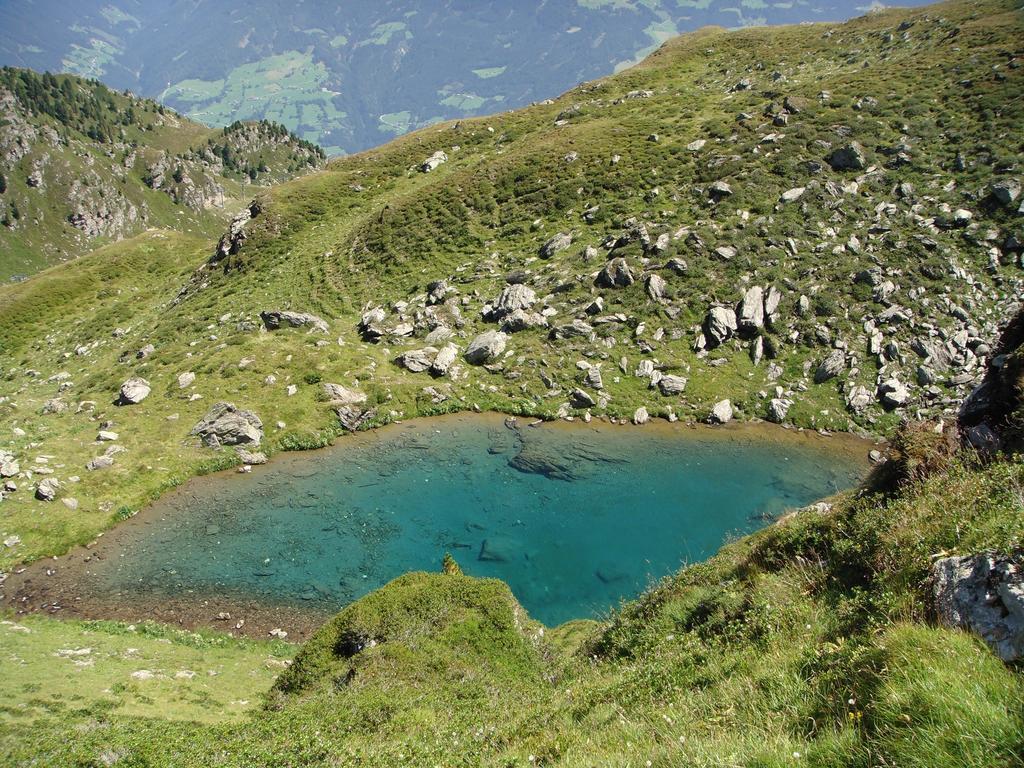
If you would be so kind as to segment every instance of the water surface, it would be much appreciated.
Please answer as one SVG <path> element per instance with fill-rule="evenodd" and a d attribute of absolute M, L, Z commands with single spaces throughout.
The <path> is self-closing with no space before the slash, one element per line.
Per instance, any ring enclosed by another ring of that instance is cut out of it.
<path fill-rule="evenodd" d="M 130 596 L 224 596 L 338 608 L 409 570 L 438 570 L 444 553 L 451 552 L 466 573 L 505 580 L 532 616 L 549 625 L 599 614 L 685 563 L 707 559 L 728 537 L 754 531 L 780 513 L 855 484 L 864 471 L 864 445 L 773 429 L 768 440 L 763 429 L 697 429 L 668 425 L 639 428 L 575 424 L 506 427 L 500 417 L 466 415 L 416 421 L 341 440 L 334 449 L 282 458 L 249 474 L 200 479 L 169 496 L 119 534 L 119 555 L 92 563 L 93 589 Z"/>

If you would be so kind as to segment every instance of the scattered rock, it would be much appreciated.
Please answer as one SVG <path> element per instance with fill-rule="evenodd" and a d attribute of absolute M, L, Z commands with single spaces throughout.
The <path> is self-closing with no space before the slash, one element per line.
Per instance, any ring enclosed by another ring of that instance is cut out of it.
<path fill-rule="evenodd" d="M 789 409 L 792 403 L 788 400 L 780 398 L 772 398 L 769 403 L 767 413 L 767 419 L 774 423 L 783 423 L 787 417 Z"/>
<path fill-rule="evenodd" d="M 196 377 L 195 373 L 191 372 L 184 372 L 177 377 L 177 383 L 179 388 L 183 389 L 190 386 L 195 381 Z"/>
<path fill-rule="evenodd" d="M 636 409 L 632 418 L 632 423 L 636 425 L 642 425 L 647 423 L 650 418 L 649 414 L 646 408 L 641 406 Z"/>
<path fill-rule="evenodd" d="M 710 423 L 725 424 L 731 421 L 734 414 L 732 405 L 730 400 L 725 399 L 716 403 L 713 407 L 709 416 Z"/>
<path fill-rule="evenodd" d="M 437 150 L 424 161 L 420 164 L 419 169 L 421 172 L 428 173 L 434 170 L 442 164 L 448 161 L 448 155 L 442 150 Z"/>
<path fill-rule="evenodd" d="M 657 385 L 659 390 L 663 396 L 669 396 L 678 395 L 683 393 L 687 384 L 687 378 L 674 375 L 665 375 L 658 378 Z"/>
<path fill-rule="evenodd" d="M 204 416 L 189 433 L 200 437 L 206 446 L 216 448 L 222 445 L 252 444 L 258 446 L 263 438 L 263 423 L 253 411 L 238 409 L 235 405 L 225 402 L 218 402 L 212 406 Z"/>
<path fill-rule="evenodd" d="M 120 388 L 119 395 L 118 405 L 126 405 L 137 404 L 144 400 L 151 393 L 151 387 L 148 381 L 142 378 L 134 377 L 124 382 Z"/>
<path fill-rule="evenodd" d="M 551 257 L 557 253 L 568 248 L 572 243 L 572 234 L 560 232 L 551 238 L 542 245 L 539 251 L 540 257 L 546 259 Z"/>
<path fill-rule="evenodd" d="M 598 276 L 596 281 L 599 286 L 610 288 L 622 288 L 630 286 L 635 282 L 634 276 L 628 264 L 624 258 L 618 257 L 610 260 L 601 271 Z"/>
<path fill-rule="evenodd" d="M 911 397 L 910 393 L 904 384 L 895 378 L 891 378 L 884 381 L 879 385 L 878 392 L 879 398 L 883 406 L 887 409 L 891 410 L 905 405 L 910 401 Z"/>
<path fill-rule="evenodd" d="M 862 170 L 867 167 L 867 163 L 865 154 L 861 145 L 856 142 L 852 142 L 836 149 L 826 157 L 826 161 L 835 171 L 852 170 Z"/>
<path fill-rule="evenodd" d="M 433 347 L 426 347 L 421 349 L 407 351 L 398 356 L 395 361 L 400 367 L 415 373 L 424 372 L 430 369 L 438 353 L 438 349 Z"/>
<path fill-rule="evenodd" d="M 48 477 L 38 483 L 35 490 L 35 497 L 37 500 L 49 502 L 56 498 L 60 488 L 60 483 L 56 478 Z"/>
<path fill-rule="evenodd" d="M 931 577 L 936 612 L 939 622 L 945 626 L 975 632 L 1004 662 L 1013 662 L 1024 656 L 1024 564 L 1019 553 L 1013 557 L 985 551 L 979 555 L 946 557 L 937 560 L 932 566 Z"/>
<path fill-rule="evenodd" d="M 266 328 L 272 331 L 287 327 L 299 328 L 307 327 L 312 331 L 324 333 L 329 332 L 329 326 L 323 319 L 313 314 L 288 311 L 262 311 L 260 316 Z"/>
<path fill-rule="evenodd" d="M 367 398 L 365 394 L 348 388 L 338 384 L 324 382 L 322 385 L 323 390 L 329 402 L 334 405 L 352 405 L 365 402 Z"/>
<path fill-rule="evenodd" d="M 711 347 L 720 345 L 734 334 L 738 327 L 736 312 L 729 307 L 715 306 L 710 309 L 706 317 L 703 326 L 705 336 Z"/>
<path fill-rule="evenodd" d="M 476 336 L 470 343 L 464 355 L 465 360 L 474 365 L 481 365 L 495 359 L 504 352 L 508 337 L 504 332 L 493 330 L 488 330 Z"/>
<path fill-rule="evenodd" d="M 845 353 L 841 350 L 835 348 L 818 366 L 814 375 L 814 383 L 820 384 L 834 378 L 844 371 L 846 367 L 846 360 Z"/>
<path fill-rule="evenodd" d="M 458 357 L 458 348 L 454 343 L 449 343 L 440 349 L 431 364 L 430 369 L 431 374 L 437 376 L 445 376 Z"/>

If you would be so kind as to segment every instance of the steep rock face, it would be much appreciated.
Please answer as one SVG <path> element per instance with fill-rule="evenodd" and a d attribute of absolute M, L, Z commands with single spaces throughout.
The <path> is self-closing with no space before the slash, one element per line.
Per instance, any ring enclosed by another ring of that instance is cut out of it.
<path fill-rule="evenodd" d="M 983 379 L 961 406 L 958 417 L 961 430 L 965 438 L 976 447 L 986 450 L 1004 448 L 1014 451 L 1024 449 L 1024 310 L 1021 310 L 1007 325 L 993 350 Z"/>

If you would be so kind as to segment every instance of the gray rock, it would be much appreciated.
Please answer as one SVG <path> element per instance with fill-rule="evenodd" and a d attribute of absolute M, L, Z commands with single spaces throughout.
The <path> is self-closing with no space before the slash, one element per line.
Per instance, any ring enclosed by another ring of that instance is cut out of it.
<path fill-rule="evenodd" d="M 272 331 L 287 327 L 300 328 L 307 327 L 312 331 L 324 333 L 329 332 L 329 326 L 323 319 L 313 314 L 288 311 L 262 311 L 260 316 L 266 328 Z"/>
<path fill-rule="evenodd" d="M 548 327 L 548 321 L 544 316 L 536 312 L 529 312 L 519 309 L 506 316 L 501 326 L 501 330 L 506 333 L 515 333 L 533 328 L 544 327 Z"/>
<path fill-rule="evenodd" d="M 335 409 L 340 425 L 345 429 L 352 432 L 356 431 L 371 421 L 376 417 L 376 409 L 370 409 L 366 410 L 349 405 L 341 405 Z"/>
<path fill-rule="evenodd" d="M 635 282 L 635 278 L 628 264 L 624 258 L 619 257 L 610 260 L 601 271 L 597 278 L 597 284 L 604 287 L 611 288 L 620 288 L 627 287 Z"/>
<path fill-rule="evenodd" d="M 572 243 L 572 235 L 569 233 L 564 233 L 560 232 L 551 238 L 542 245 L 539 251 L 539 255 L 543 258 L 549 258 L 559 252 L 568 248 Z"/>
<path fill-rule="evenodd" d="M 266 464 L 268 459 L 265 453 L 261 452 L 253 452 L 241 447 L 237 447 L 236 451 L 243 464 L 250 465 L 259 465 Z"/>
<path fill-rule="evenodd" d="M 191 372 L 187 372 L 180 374 L 177 378 L 177 383 L 179 388 L 185 388 L 191 385 L 195 381 L 196 377 L 195 373 Z"/>
<path fill-rule="evenodd" d="M 52 398 L 45 401 L 40 411 L 42 415 L 48 415 L 64 413 L 68 410 L 68 405 L 63 399 L 58 397 L 59 398 Z"/>
<path fill-rule="evenodd" d="M 732 405 L 730 400 L 726 399 L 718 402 L 713 406 L 708 420 L 712 423 L 725 424 L 732 420 L 734 414 Z"/>
<path fill-rule="evenodd" d="M 729 184 L 720 180 L 712 183 L 708 188 L 708 193 L 712 198 L 719 199 L 732 195 L 733 192 Z"/>
<path fill-rule="evenodd" d="M 791 203 L 800 199 L 806 191 L 806 187 L 795 187 L 783 192 L 779 199 L 783 203 Z"/>
<path fill-rule="evenodd" d="M 144 400 L 151 393 L 151 387 L 148 381 L 142 378 L 134 377 L 124 382 L 120 387 L 118 405 L 126 405 L 137 404 Z"/>
<path fill-rule="evenodd" d="M 49 502 L 56 498 L 60 488 L 60 482 L 55 478 L 50 477 L 44 479 L 37 484 L 35 491 L 35 497 L 37 500 Z"/>
<path fill-rule="evenodd" d="M 570 394 L 570 403 L 573 408 L 579 409 L 592 407 L 596 405 L 596 400 L 587 392 L 580 388 L 574 388 Z"/>
<path fill-rule="evenodd" d="M 711 347 L 718 346 L 732 336 L 737 331 L 738 323 L 735 311 L 727 307 L 715 306 L 710 309 L 703 324 L 705 336 Z"/>
<path fill-rule="evenodd" d="M 523 284 L 512 284 L 505 287 L 495 301 L 489 314 L 489 319 L 500 320 L 516 311 L 528 310 L 536 301 L 535 291 Z"/>
<path fill-rule="evenodd" d="M 851 170 L 862 170 L 867 167 L 867 162 L 865 154 L 861 145 L 856 142 L 851 142 L 831 152 L 826 158 L 826 162 L 836 171 Z"/>
<path fill-rule="evenodd" d="M 820 384 L 834 378 L 844 371 L 846 367 L 846 359 L 845 354 L 842 350 L 836 349 L 831 352 L 818 366 L 814 375 L 814 383 Z"/>
<path fill-rule="evenodd" d="M 348 388 L 339 384 L 324 382 L 322 385 L 323 390 L 329 402 L 334 405 L 351 405 L 363 403 L 368 399 L 365 394 Z"/>
<path fill-rule="evenodd" d="M 427 304 L 432 306 L 443 302 L 449 294 L 450 288 L 446 280 L 440 280 L 429 283 L 427 287 Z"/>
<path fill-rule="evenodd" d="M 449 343 L 439 350 L 432 363 L 430 369 L 431 374 L 437 376 L 446 376 L 449 370 L 456 360 L 458 355 L 458 347 L 453 343 Z"/>
<path fill-rule="evenodd" d="M 86 465 L 86 469 L 90 471 L 95 471 L 111 467 L 114 463 L 114 459 L 112 455 L 105 454 L 91 459 Z"/>
<path fill-rule="evenodd" d="M 764 323 L 764 292 L 760 286 L 753 286 L 747 290 L 740 303 L 737 315 L 737 327 L 739 331 L 751 332 L 760 329 Z"/>
<path fill-rule="evenodd" d="M 666 282 L 663 278 L 656 274 L 650 274 L 646 280 L 646 290 L 649 297 L 656 301 L 660 301 L 664 300 L 667 288 Z"/>
<path fill-rule="evenodd" d="M 658 388 L 662 395 L 667 396 L 679 395 L 683 393 L 687 384 L 687 378 L 674 375 L 664 375 L 658 380 L 657 384 Z"/>
<path fill-rule="evenodd" d="M 1021 192 L 1021 183 L 1015 180 L 1009 179 L 996 182 L 991 185 L 990 190 L 993 197 L 1003 206 L 1012 206 L 1020 196 Z"/>
<path fill-rule="evenodd" d="M 193 428 L 189 434 L 199 436 L 206 446 L 215 448 L 224 445 L 250 444 L 258 446 L 263 438 L 263 423 L 253 411 L 238 409 L 235 405 L 225 402 L 218 402 L 211 407 L 200 421 Z"/>
<path fill-rule="evenodd" d="M 778 288 L 770 285 L 765 293 L 764 304 L 764 314 L 769 321 L 773 320 L 778 312 L 778 308 L 781 302 L 782 295 Z"/>
<path fill-rule="evenodd" d="M 958 556 L 941 558 L 932 565 L 931 578 L 936 612 L 939 622 L 948 627 L 972 631 L 981 637 L 997 656 L 1006 662 L 1013 662 L 1024 656 L 1024 566 L 1019 555 L 1007 556 L 991 552 L 986 552 L 971 556 Z"/>
<path fill-rule="evenodd" d="M 910 393 L 905 385 L 895 378 L 891 378 L 884 381 L 879 385 L 878 392 L 879 398 L 883 406 L 890 410 L 906 405 L 911 399 Z"/>
<path fill-rule="evenodd" d="M 428 173 L 434 170 L 442 164 L 447 162 L 448 158 L 446 154 L 443 150 L 437 150 L 419 165 L 419 169 L 421 172 Z"/>
<path fill-rule="evenodd" d="M 470 343 L 464 355 L 467 362 L 476 365 L 484 364 L 498 357 L 505 349 L 508 337 L 505 333 L 495 330 L 488 330 L 475 337 Z"/>
<path fill-rule="evenodd" d="M 646 424 L 650 418 L 649 414 L 646 408 L 641 406 L 636 409 L 632 418 L 632 424 L 639 425 Z"/>
<path fill-rule="evenodd" d="M 790 400 L 779 398 L 772 398 L 769 403 L 767 413 L 767 419 L 774 423 L 781 423 L 785 421 L 789 410 L 792 404 Z"/>
<path fill-rule="evenodd" d="M 873 398 L 869 390 L 862 386 L 858 385 L 849 390 L 846 396 L 845 402 L 848 409 L 855 414 L 860 414 L 870 406 L 873 401 Z"/>
<path fill-rule="evenodd" d="M 417 373 L 424 372 L 430 369 L 438 353 L 438 348 L 428 346 L 421 349 L 407 351 L 398 356 L 395 361 L 399 366 L 411 372 Z"/>
<path fill-rule="evenodd" d="M 554 327 L 550 332 L 549 337 L 554 340 L 573 338 L 582 338 L 589 339 L 593 332 L 593 327 L 589 324 L 579 319 L 575 319 L 570 323 Z"/>

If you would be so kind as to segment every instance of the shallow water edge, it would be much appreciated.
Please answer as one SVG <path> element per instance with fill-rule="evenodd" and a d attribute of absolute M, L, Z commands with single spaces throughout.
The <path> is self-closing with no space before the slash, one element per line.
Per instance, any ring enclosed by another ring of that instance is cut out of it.
<path fill-rule="evenodd" d="M 301 640 L 349 601 L 332 599 L 296 600 L 293 596 L 276 599 L 272 591 L 255 599 L 244 590 L 190 586 L 181 590 L 98 589 L 97 573 L 108 572 L 140 549 L 151 529 L 159 529 L 218 493 L 228 493 L 272 477 L 313 478 L 330 466 L 389 444 L 392 451 L 410 451 L 421 446 L 392 444 L 408 435 L 463 429 L 508 432 L 505 415 L 463 413 L 406 421 L 343 437 L 328 448 L 276 455 L 267 465 L 255 467 L 247 476 L 231 470 L 189 480 L 87 546 L 79 547 L 62 558 L 44 560 L 12 573 L 4 587 L 5 604 L 19 611 L 41 611 L 80 618 L 115 618 L 129 621 L 152 620 L 188 627 L 208 626 L 254 636 L 265 636 L 271 629 L 284 628 L 290 640 Z M 516 421 L 519 432 L 531 438 L 536 434 L 586 450 L 591 439 L 628 449 L 671 441 L 665 445 L 698 445 L 701 450 L 719 446 L 726 452 L 753 444 L 766 451 L 807 451 L 834 459 L 838 465 L 857 466 L 866 474 L 868 453 L 877 444 L 848 434 L 821 435 L 813 431 L 789 429 L 763 423 L 735 423 L 716 427 L 654 421 L 642 426 L 614 424 L 605 421 L 543 422 L 521 418 Z M 560 483 L 556 472 L 539 482 Z M 440 563 L 429 562 L 419 567 L 437 569 Z M 703 553 L 699 560 L 717 551 L 717 545 Z M 500 571 L 473 575 L 502 575 Z M 454 552 L 459 560 L 470 555 Z"/>

